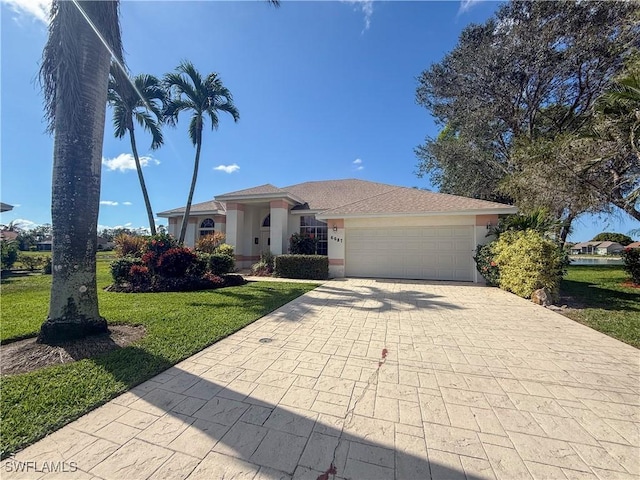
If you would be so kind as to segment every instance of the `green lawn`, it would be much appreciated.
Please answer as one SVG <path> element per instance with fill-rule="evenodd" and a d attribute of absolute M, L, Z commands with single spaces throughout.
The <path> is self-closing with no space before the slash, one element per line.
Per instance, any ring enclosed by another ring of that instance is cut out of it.
<path fill-rule="evenodd" d="M 620 266 L 611 266 L 570 266 L 561 286 L 561 296 L 569 298 L 575 305 L 564 314 L 569 317 L 605 334 L 618 339 L 640 349 L 640 289 L 628 287 L 621 284 L 629 279 Z"/>
<path fill-rule="evenodd" d="M 124 323 L 144 325 L 147 333 L 144 339 L 133 345 L 90 360 L 83 360 L 70 364 L 45 368 L 31 373 L 2 377 L 0 444 L 2 458 L 29 444 L 114 397 L 252 322 L 302 294 L 316 287 L 314 284 L 261 282 L 217 290 L 183 293 L 131 294 L 105 292 L 101 289 L 110 283 L 108 260 L 98 257 L 98 276 L 100 311 L 111 324 Z M 27 275 L 2 279 L 2 319 L 1 336 L 2 342 L 35 335 L 46 316 L 51 276 Z"/>

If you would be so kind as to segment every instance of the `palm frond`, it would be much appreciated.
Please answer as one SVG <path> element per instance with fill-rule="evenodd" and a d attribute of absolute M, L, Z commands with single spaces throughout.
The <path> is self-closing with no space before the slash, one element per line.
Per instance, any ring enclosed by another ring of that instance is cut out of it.
<path fill-rule="evenodd" d="M 163 143 L 163 135 L 156 119 L 145 110 L 140 110 L 133 113 L 134 117 L 138 123 L 142 126 L 144 130 L 149 132 L 152 136 L 152 140 L 151 149 L 156 149 L 160 147 Z"/>
<path fill-rule="evenodd" d="M 203 120 L 202 115 L 194 114 L 191 118 L 189 126 L 189 136 L 194 146 L 201 142 L 203 125 Z"/>

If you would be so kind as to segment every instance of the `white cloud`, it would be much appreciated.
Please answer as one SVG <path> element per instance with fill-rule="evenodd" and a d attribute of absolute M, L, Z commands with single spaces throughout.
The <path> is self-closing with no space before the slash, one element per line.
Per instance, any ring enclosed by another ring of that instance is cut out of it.
<path fill-rule="evenodd" d="M 464 13 L 470 10 L 474 5 L 478 3 L 483 0 L 461 0 L 459 9 L 458 14 Z"/>
<path fill-rule="evenodd" d="M 121 172 L 125 172 L 129 170 L 136 170 L 134 155 L 127 153 L 123 153 L 114 158 L 108 159 L 103 157 L 102 162 L 109 171 L 118 170 Z M 149 165 L 156 165 L 160 164 L 160 161 L 150 156 L 142 156 L 140 159 L 140 163 L 143 168 Z"/>
<path fill-rule="evenodd" d="M 36 20 L 40 21 L 45 24 L 48 24 L 48 19 L 51 6 L 51 0 L 0 0 L 18 15 L 18 19 L 23 16 L 27 17 L 31 17 Z"/>
<path fill-rule="evenodd" d="M 233 173 L 239 170 L 240 168 L 237 164 L 233 163 L 235 164 L 225 165 L 220 165 L 216 167 L 214 167 L 214 170 L 218 171 L 222 171 L 229 174 Z"/>
<path fill-rule="evenodd" d="M 362 164 L 362 160 L 359 158 L 358 158 L 354 160 L 353 163 L 354 165 L 355 163 L 357 165 Z"/>
<path fill-rule="evenodd" d="M 343 0 L 351 5 L 355 5 L 355 10 L 361 10 L 364 15 L 364 28 L 362 33 L 370 28 L 372 13 L 373 15 L 373 0 Z"/>
<path fill-rule="evenodd" d="M 123 204 L 121 205 L 130 206 L 132 205 L 132 202 L 126 201 L 121 203 Z"/>
<path fill-rule="evenodd" d="M 117 204 L 119 203 L 115 201 L 103 200 L 105 201 L 100 201 L 100 205 L 115 206 L 119 205 Z"/>
<path fill-rule="evenodd" d="M 21 229 L 27 230 L 35 228 L 39 226 L 40 224 L 29 220 L 27 219 L 23 219 L 19 218 L 12 221 L 13 225 Z"/>
<path fill-rule="evenodd" d="M 363 160 L 359 158 L 357 158 L 351 163 L 354 165 L 354 169 L 357 171 L 360 171 L 364 169 L 365 168 L 363 165 Z"/>

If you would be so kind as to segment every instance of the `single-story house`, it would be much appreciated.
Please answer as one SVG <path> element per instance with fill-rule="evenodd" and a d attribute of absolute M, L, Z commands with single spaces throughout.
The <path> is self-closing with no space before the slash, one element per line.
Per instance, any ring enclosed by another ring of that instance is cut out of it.
<path fill-rule="evenodd" d="M 589 242 L 583 242 L 575 244 L 571 248 L 571 254 L 577 255 L 578 254 L 596 254 L 596 247 L 602 242 L 596 242 L 591 241 Z"/>
<path fill-rule="evenodd" d="M 52 251 L 52 238 L 48 238 L 44 240 L 37 243 L 36 246 L 38 251 Z"/>
<path fill-rule="evenodd" d="M 596 253 L 600 255 L 604 255 L 617 253 L 621 252 L 625 247 L 617 242 L 608 241 L 604 241 L 599 244 L 596 248 Z"/>
<path fill-rule="evenodd" d="M 287 253 L 291 234 L 304 233 L 312 235 L 318 240 L 316 253 L 328 256 L 330 276 L 427 279 L 483 282 L 476 270 L 473 256 L 477 245 L 488 243 L 487 230 L 498 222 L 498 215 L 517 213 L 516 206 L 355 179 L 339 180 L 306 182 L 281 188 L 268 184 L 216 196 L 214 200 L 192 205 L 185 241 L 186 246 L 194 246 L 198 238 L 216 231 L 225 232 L 226 242 L 234 246 L 237 266 L 245 269 L 259 260 L 261 251 L 269 250 L 276 255 Z M 182 207 L 158 213 L 159 217 L 168 218 L 168 233 L 178 237 L 184 211 Z"/>
<path fill-rule="evenodd" d="M 634 242 L 628 245 L 624 248 L 640 248 L 640 241 L 638 242 Z"/>

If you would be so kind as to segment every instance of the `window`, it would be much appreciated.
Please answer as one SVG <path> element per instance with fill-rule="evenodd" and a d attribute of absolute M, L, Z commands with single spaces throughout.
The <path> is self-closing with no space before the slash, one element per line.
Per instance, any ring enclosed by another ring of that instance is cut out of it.
<path fill-rule="evenodd" d="M 211 235 L 215 233 L 215 224 L 214 220 L 210 218 L 207 218 L 201 222 L 200 227 L 199 233 L 200 237 L 203 237 L 207 235 Z"/>
<path fill-rule="evenodd" d="M 321 255 L 328 255 L 328 232 L 326 223 L 319 220 L 312 216 L 302 216 L 300 219 L 300 234 L 307 234 L 317 239 L 316 250 L 316 254 Z"/>
<path fill-rule="evenodd" d="M 270 227 L 270 222 L 271 218 L 269 213 L 265 218 L 262 223 L 262 227 Z"/>

